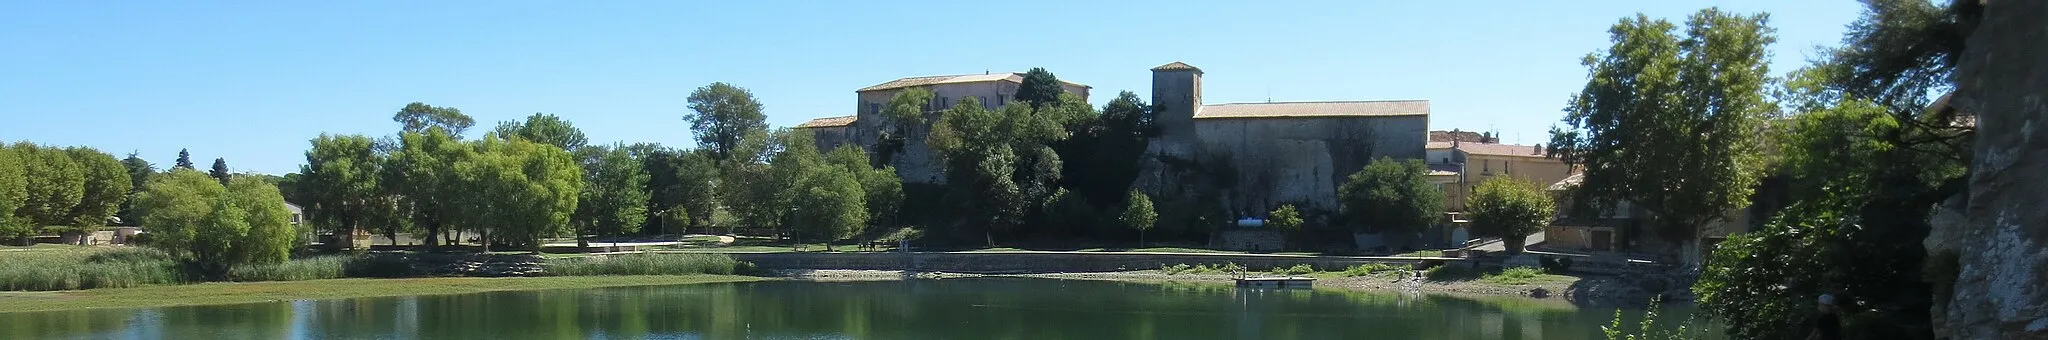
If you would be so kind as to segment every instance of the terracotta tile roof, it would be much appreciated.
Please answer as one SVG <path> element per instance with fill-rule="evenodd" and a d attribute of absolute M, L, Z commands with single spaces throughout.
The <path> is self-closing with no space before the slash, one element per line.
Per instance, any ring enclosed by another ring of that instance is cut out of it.
<path fill-rule="evenodd" d="M 1203 73 L 1200 69 L 1191 65 L 1177 61 L 1176 61 L 1171 63 L 1159 66 L 1151 69 L 1153 71 L 1182 71 L 1191 70 L 1197 73 Z"/>
<path fill-rule="evenodd" d="M 1430 107 L 1428 100 L 1386 100 L 1384 101 L 1338 101 L 1316 102 L 1241 103 L 1204 105 L 1195 115 L 1196 119 L 1211 118 L 1269 118 L 1314 117 L 1375 116 L 1429 115 Z"/>
<path fill-rule="evenodd" d="M 1550 185 L 1547 189 L 1550 191 L 1564 191 L 1569 190 L 1578 186 L 1584 181 L 1584 173 L 1576 173 Z"/>
<path fill-rule="evenodd" d="M 813 128 L 836 127 L 842 127 L 851 125 L 857 120 L 857 116 L 839 116 L 837 117 L 828 117 L 812 119 L 796 126 L 796 128 Z"/>
<path fill-rule="evenodd" d="M 1004 81 L 1022 83 L 1023 73 L 1004 73 L 927 76 L 903 78 L 859 89 L 855 92 L 863 92 L 884 90 L 940 84 L 965 83 Z M 1062 80 L 1061 82 L 1070 85 L 1088 87 L 1087 85 Z"/>

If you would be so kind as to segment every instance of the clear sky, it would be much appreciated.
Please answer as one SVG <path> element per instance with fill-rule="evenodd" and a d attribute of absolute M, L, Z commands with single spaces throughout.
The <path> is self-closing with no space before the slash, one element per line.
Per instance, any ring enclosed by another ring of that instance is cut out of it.
<path fill-rule="evenodd" d="M 1815 57 L 1815 47 L 1838 45 L 1841 33 L 1862 9 L 1852 0 L 1673 1 L 1336 1 L 1322 2 L 1260 1 L 860 1 L 325 1 L 0 1 L 0 140 L 91 146 L 121 156 L 133 150 L 163 168 L 185 147 L 202 166 L 221 156 L 238 172 L 296 172 L 310 139 L 321 133 L 382 135 L 399 129 L 389 116 L 410 101 L 456 107 L 477 119 L 478 130 L 537 112 L 556 114 L 576 123 L 595 143 L 652 141 L 674 146 L 690 146 L 685 97 L 695 88 L 720 80 L 750 89 L 764 104 L 771 126 L 791 126 L 815 117 L 853 114 L 856 88 L 908 76 L 1016 71 L 1043 66 L 1065 80 L 1092 85 L 1097 106 L 1127 89 L 1149 99 L 1149 68 L 1179 60 L 1205 69 L 1205 101 L 1212 103 L 1324 100 L 1431 99 L 1433 129 L 1498 130 L 1508 142 L 1541 143 L 1569 95 L 1585 84 L 1579 58 L 1608 45 L 1607 27 L 1637 12 L 1682 22 L 1684 16 L 1711 5 L 1738 12 L 1769 12 L 1778 34 L 1771 71 L 1780 75 Z"/>

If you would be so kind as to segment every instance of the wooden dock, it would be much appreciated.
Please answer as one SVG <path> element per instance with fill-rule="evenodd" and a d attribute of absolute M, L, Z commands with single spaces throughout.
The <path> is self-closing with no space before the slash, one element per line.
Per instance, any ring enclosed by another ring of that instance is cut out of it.
<path fill-rule="evenodd" d="M 1315 278 L 1307 277 L 1241 277 L 1235 279 L 1237 287 L 1260 288 L 1308 288 L 1313 286 Z"/>

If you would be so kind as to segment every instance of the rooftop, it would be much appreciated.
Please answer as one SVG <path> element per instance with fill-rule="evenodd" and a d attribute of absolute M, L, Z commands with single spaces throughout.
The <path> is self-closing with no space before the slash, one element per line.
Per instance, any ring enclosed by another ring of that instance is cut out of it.
<path fill-rule="evenodd" d="M 828 117 L 812 119 L 796 126 L 796 128 L 812 128 L 835 127 L 844 127 L 852 124 L 857 120 L 857 116 L 839 116 L 837 117 Z"/>
<path fill-rule="evenodd" d="M 1236 103 L 1203 105 L 1196 113 L 1194 118 L 1286 118 L 1311 117 L 1384 116 L 1429 115 L 1430 103 L 1426 100 L 1384 100 L 1382 101 L 1335 101 L 1311 102 Z"/>
<path fill-rule="evenodd" d="M 968 83 L 1002 81 L 1021 83 L 1023 78 L 1023 73 L 1006 73 L 972 74 L 928 76 L 902 78 L 859 89 L 855 92 L 876 91 L 941 84 Z M 1088 87 L 1087 85 L 1062 80 L 1061 82 L 1070 85 Z"/>
<path fill-rule="evenodd" d="M 1191 65 L 1177 61 L 1176 61 L 1171 63 L 1159 66 L 1151 69 L 1153 71 L 1186 71 L 1190 70 L 1199 73 L 1203 73 L 1200 69 Z"/>
<path fill-rule="evenodd" d="M 1471 154 L 1483 155 L 1506 156 L 1541 157 L 1545 157 L 1536 146 L 1532 146 L 1505 144 L 1465 142 L 1460 143 L 1446 142 L 1427 142 L 1424 148 L 1429 150 L 1451 149 L 1455 145 L 1457 149 L 1464 151 Z"/>

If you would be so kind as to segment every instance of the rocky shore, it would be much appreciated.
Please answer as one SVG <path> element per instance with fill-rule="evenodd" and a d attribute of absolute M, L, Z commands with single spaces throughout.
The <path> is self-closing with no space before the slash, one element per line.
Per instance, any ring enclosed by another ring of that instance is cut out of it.
<path fill-rule="evenodd" d="M 1644 280 L 1607 276 L 1549 276 L 1555 279 L 1537 280 L 1524 284 L 1502 284 L 1479 280 L 1435 281 L 1416 276 L 1388 275 L 1349 277 L 1325 275 L 1317 275 L 1316 287 L 1322 289 L 1526 298 L 1560 301 L 1582 306 L 1637 305 L 1661 296 L 1667 301 L 1682 301 L 1689 297 L 1680 293 L 1685 288 L 1653 283 Z M 1007 274 L 973 274 L 887 270 L 777 270 L 765 273 L 770 276 L 813 281 L 854 281 L 991 277 L 1015 277 L 1078 280 L 1101 280 L 1150 283 L 1167 282 L 1204 282 L 1227 284 L 1232 282 L 1232 276 L 1224 274 L 1170 274 L 1155 270 L 1104 272 Z"/>

